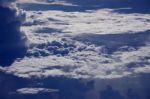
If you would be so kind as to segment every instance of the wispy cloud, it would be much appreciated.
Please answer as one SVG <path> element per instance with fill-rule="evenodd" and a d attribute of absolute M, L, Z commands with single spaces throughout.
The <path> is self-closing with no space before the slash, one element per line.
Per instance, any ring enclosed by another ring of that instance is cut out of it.
<path fill-rule="evenodd" d="M 19 94 L 34 94 L 47 93 L 52 93 L 59 92 L 59 90 L 53 89 L 39 88 L 20 88 L 22 89 L 18 89 L 17 92 Z"/>

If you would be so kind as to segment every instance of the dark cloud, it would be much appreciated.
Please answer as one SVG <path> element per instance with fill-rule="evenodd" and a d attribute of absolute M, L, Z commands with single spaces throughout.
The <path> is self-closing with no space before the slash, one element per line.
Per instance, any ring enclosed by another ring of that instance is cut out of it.
<path fill-rule="evenodd" d="M 3 66 L 7 66 L 14 62 L 15 59 L 18 58 L 22 58 L 25 54 L 27 49 L 26 44 L 26 37 L 20 30 L 20 29 L 22 22 L 25 18 L 25 14 L 23 14 L 14 6 L 13 6 L 12 2 L 16 1 L 14 0 L 0 0 L 0 65 Z"/>

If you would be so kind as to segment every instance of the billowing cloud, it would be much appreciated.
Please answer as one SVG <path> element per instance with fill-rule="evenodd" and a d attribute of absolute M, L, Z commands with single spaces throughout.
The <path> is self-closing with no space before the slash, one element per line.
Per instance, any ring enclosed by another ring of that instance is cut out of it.
<path fill-rule="evenodd" d="M 18 10 L 13 3 L 16 0 L 0 0 L 0 65 L 4 66 L 8 65 L 7 66 L 11 64 L 15 59 L 19 57 L 20 58 L 24 56 L 26 52 L 26 44 L 25 46 L 26 39 L 25 35 L 20 30 L 21 25 L 25 18 L 25 14 Z"/>

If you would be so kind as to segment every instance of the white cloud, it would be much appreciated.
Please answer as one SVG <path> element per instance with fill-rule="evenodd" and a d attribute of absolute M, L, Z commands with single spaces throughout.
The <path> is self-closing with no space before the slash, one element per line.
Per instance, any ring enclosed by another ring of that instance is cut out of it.
<path fill-rule="evenodd" d="M 47 22 L 41 25 L 43 26 L 36 25 L 36 28 L 35 25 L 28 27 L 29 28 L 33 28 L 35 29 L 41 27 L 50 27 L 56 29 L 61 29 L 62 31 L 71 35 L 75 35 L 83 33 L 110 34 L 122 33 L 135 32 L 139 32 L 149 30 L 150 25 L 149 22 L 145 22 L 150 19 L 148 14 L 124 14 L 112 13 L 110 9 L 100 9 L 102 10 L 87 12 L 71 12 L 55 11 L 44 11 L 39 13 L 41 14 L 29 12 L 28 17 L 32 16 L 30 15 L 35 15 L 34 20 Z M 30 18 L 29 17 L 27 21 L 34 21 Z M 52 21 L 47 19 L 52 19 L 57 20 L 59 21 Z"/>
<path fill-rule="evenodd" d="M 5 71 L 5 72 L 13 74 L 20 77 L 30 78 L 32 77 L 41 78 L 39 77 L 59 76 L 63 76 L 75 78 L 109 78 L 107 79 L 122 77 L 134 74 L 135 73 L 139 73 L 143 72 L 144 73 L 148 73 L 148 66 L 149 62 L 147 58 L 144 60 L 148 62 L 143 64 L 143 58 L 148 57 L 149 57 L 150 53 L 148 50 L 149 46 L 145 47 L 141 47 L 139 50 L 128 52 L 119 52 L 115 54 L 109 55 L 111 56 L 107 55 L 100 54 L 94 50 L 94 46 L 92 50 L 84 50 L 80 52 L 77 51 L 66 56 L 60 56 L 50 55 L 50 56 L 35 58 L 37 57 L 27 57 L 24 59 L 20 61 L 16 62 L 11 66 L 6 68 L 1 68 L 1 70 Z M 142 66 L 138 67 L 128 68 L 128 64 L 132 64 L 130 63 L 134 63 L 138 65 L 140 64 Z"/>
<path fill-rule="evenodd" d="M 40 88 L 20 88 L 22 89 L 18 89 L 16 92 L 19 94 L 33 94 L 46 93 L 53 93 L 58 92 L 60 91 L 56 89 L 52 89 Z"/>

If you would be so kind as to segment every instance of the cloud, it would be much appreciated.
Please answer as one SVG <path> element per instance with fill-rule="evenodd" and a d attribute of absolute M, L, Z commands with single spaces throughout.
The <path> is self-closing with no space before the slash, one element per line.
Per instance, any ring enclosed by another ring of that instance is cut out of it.
<path fill-rule="evenodd" d="M 20 30 L 20 26 L 21 28 L 22 23 L 25 19 L 25 14 L 24 14 L 15 7 L 15 5 L 13 5 L 13 2 L 16 0 L 0 0 L 0 65 L 5 66 L 10 65 L 16 58 L 20 58 L 24 56 L 26 52 L 26 48 L 27 49 L 25 44 L 27 39 L 26 40 L 26 36 Z"/>
<path fill-rule="evenodd" d="M 17 93 L 22 94 L 34 94 L 47 93 L 54 93 L 59 91 L 60 90 L 53 89 L 39 88 L 20 88 L 22 89 L 18 89 L 17 92 Z"/>
<path fill-rule="evenodd" d="M 33 77 L 63 76 L 67 77 L 80 78 L 88 78 L 86 77 L 95 78 L 117 78 L 139 73 L 145 73 L 149 72 L 147 65 L 150 65 L 149 58 L 150 53 L 149 48 L 149 36 L 150 18 L 148 14 L 133 13 L 131 14 L 123 14 L 114 12 L 113 9 L 103 9 L 99 10 L 83 12 L 66 12 L 57 10 L 57 11 L 52 10 L 46 11 L 26 11 L 27 15 L 27 20 L 22 28 L 27 34 L 28 38 L 30 41 L 30 46 L 27 52 L 26 57 L 22 60 L 16 60 L 10 67 L 0 68 L 7 73 L 13 74 L 20 77 L 32 78 Z M 54 31 L 56 30 L 62 30 L 60 31 Z"/>
<path fill-rule="evenodd" d="M 147 46 L 142 46 L 139 48 L 135 50 L 127 51 L 116 50 L 116 52 L 114 53 L 109 54 L 105 53 L 105 49 L 101 46 L 97 46 L 89 44 L 90 45 L 82 44 L 81 42 L 75 41 L 77 43 L 72 43 L 75 47 L 74 46 L 73 51 L 69 51 L 69 53 L 64 56 L 60 54 L 61 55 L 54 54 L 44 55 L 40 54 L 42 50 L 46 50 L 46 48 L 56 46 L 58 46 L 58 44 L 64 44 L 58 41 L 52 44 L 54 46 L 45 44 L 47 45 L 41 44 L 44 46 L 38 45 L 41 47 L 35 48 L 38 46 L 34 46 L 35 49 L 39 49 L 35 51 L 38 53 L 38 50 L 41 50 L 38 57 L 33 54 L 29 53 L 31 55 L 27 57 L 20 61 L 16 61 L 12 66 L 4 68 L 1 68 L 1 70 L 7 73 L 13 74 L 19 77 L 27 78 L 31 78 L 33 77 L 37 78 L 53 76 L 61 77 L 62 76 L 74 78 L 98 78 L 107 79 L 118 78 L 136 74 L 141 73 L 149 73 L 148 64 L 150 64 L 149 57 L 150 53 L 149 50 L 150 46 L 146 45 Z M 49 52 L 52 52 L 59 49 L 53 49 L 53 50 Z M 65 43 L 71 43 L 71 41 L 69 41 Z M 34 52 L 34 49 L 30 49 L 31 51 L 33 50 Z M 53 43 L 48 43 L 51 44 Z"/>

